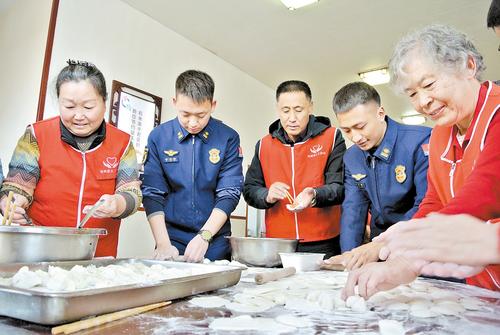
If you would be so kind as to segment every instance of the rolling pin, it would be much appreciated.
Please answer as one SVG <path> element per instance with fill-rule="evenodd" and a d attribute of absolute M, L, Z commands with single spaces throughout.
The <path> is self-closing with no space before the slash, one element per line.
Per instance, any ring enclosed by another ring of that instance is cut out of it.
<path fill-rule="evenodd" d="M 82 330 L 90 328 L 127 317 L 142 313 L 158 308 L 165 306 L 171 303 L 171 301 L 167 301 L 143 306 L 124 310 L 112 313 L 106 314 L 91 318 L 59 326 L 52 328 L 51 333 L 54 334 L 70 334 Z"/>
<path fill-rule="evenodd" d="M 255 280 L 256 284 L 260 285 L 268 282 L 278 280 L 295 274 L 297 270 L 293 267 L 288 267 L 282 269 L 271 272 L 265 273 L 256 274 L 255 276 Z"/>

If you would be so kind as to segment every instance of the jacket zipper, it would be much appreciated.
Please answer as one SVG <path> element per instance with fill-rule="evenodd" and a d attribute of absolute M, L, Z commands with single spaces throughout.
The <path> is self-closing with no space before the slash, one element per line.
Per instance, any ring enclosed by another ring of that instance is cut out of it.
<path fill-rule="evenodd" d="M 192 167 L 191 171 L 192 175 L 192 208 L 194 212 L 195 210 L 195 204 L 194 200 L 195 194 L 195 135 L 192 135 Z"/>
<path fill-rule="evenodd" d="M 375 182 L 375 189 L 377 205 L 380 209 L 380 198 L 379 193 L 377 176 L 376 169 L 376 158 L 373 156 L 371 156 L 371 162 L 370 162 L 372 170 L 373 170 Z"/>
<path fill-rule="evenodd" d="M 79 222 L 81 221 L 82 205 L 84 188 L 86 176 L 86 156 L 85 152 L 82 152 L 83 167 L 81 183 L 79 195 L 78 204 L 78 209 L 76 226 L 74 227 L 78 227 Z"/>
<path fill-rule="evenodd" d="M 294 180 L 295 176 L 294 155 L 294 147 L 295 146 L 291 145 L 291 151 L 292 173 L 292 184 L 293 196 L 295 200 L 296 195 L 295 190 L 295 185 Z M 297 214 L 298 213 L 294 212 L 294 216 L 296 233 L 296 238 L 297 240 L 300 239 L 299 236 L 298 219 Z"/>
<path fill-rule="evenodd" d="M 454 198 L 454 190 L 453 186 L 454 174 L 456 167 L 456 162 L 453 162 L 451 168 L 449 175 L 450 181 L 449 179 L 450 187 L 451 197 Z"/>

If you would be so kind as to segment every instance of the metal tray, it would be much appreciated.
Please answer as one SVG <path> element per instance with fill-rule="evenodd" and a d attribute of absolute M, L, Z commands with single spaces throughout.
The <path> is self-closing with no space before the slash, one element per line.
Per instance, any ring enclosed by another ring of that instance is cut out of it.
<path fill-rule="evenodd" d="M 234 266 L 223 266 L 207 264 L 198 264 L 167 261 L 162 261 L 131 259 L 105 259 L 101 260 L 61 262 L 55 262 L 4 264 L 0 264 L 0 276 L 7 277 L 14 275 L 22 266 L 27 265 L 32 270 L 42 269 L 47 270 L 49 265 L 70 268 L 76 265 L 86 266 L 92 264 L 99 266 L 140 262 L 146 265 L 160 264 L 168 267 L 181 269 L 198 268 L 206 269 L 207 273 L 164 280 L 152 283 L 117 286 L 113 287 L 60 293 L 43 292 L 16 288 L 0 285 L 0 315 L 6 316 L 46 325 L 60 324 L 91 316 L 158 302 L 180 298 L 235 285 L 240 279 L 242 269 Z"/>

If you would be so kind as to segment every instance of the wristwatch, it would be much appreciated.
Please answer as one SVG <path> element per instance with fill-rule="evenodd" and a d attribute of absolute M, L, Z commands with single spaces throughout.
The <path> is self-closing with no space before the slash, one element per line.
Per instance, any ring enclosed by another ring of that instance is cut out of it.
<path fill-rule="evenodd" d="M 313 198 L 311 202 L 311 207 L 314 207 L 316 204 L 316 199 L 317 193 L 315 188 L 313 188 Z"/>
<path fill-rule="evenodd" d="M 198 236 L 199 234 L 203 240 L 209 243 L 210 243 L 213 237 L 213 234 L 208 230 L 201 230 L 198 232 Z"/>

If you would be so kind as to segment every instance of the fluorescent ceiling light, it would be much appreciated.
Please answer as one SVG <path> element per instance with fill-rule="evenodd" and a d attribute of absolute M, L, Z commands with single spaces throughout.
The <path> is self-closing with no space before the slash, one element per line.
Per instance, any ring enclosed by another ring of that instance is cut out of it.
<path fill-rule="evenodd" d="M 317 2 L 320 0 L 281 0 L 281 1 L 289 10 L 293 10 L 312 4 Z"/>
<path fill-rule="evenodd" d="M 358 73 L 359 77 L 365 82 L 372 86 L 376 85 L 385 84 L 389 82 L 390 80 L 390 76 L 387 67 L 384 67 L 384 68 Z"/>
<path fill-rule="evenodd" d="M 426 120 L 425 116 L 422 115 L 415 111 L 410 111 L 402 114 L 401 119 L 404 124 L 411 125 L 418 125 L 423 124 L 427 121 Z"/>

